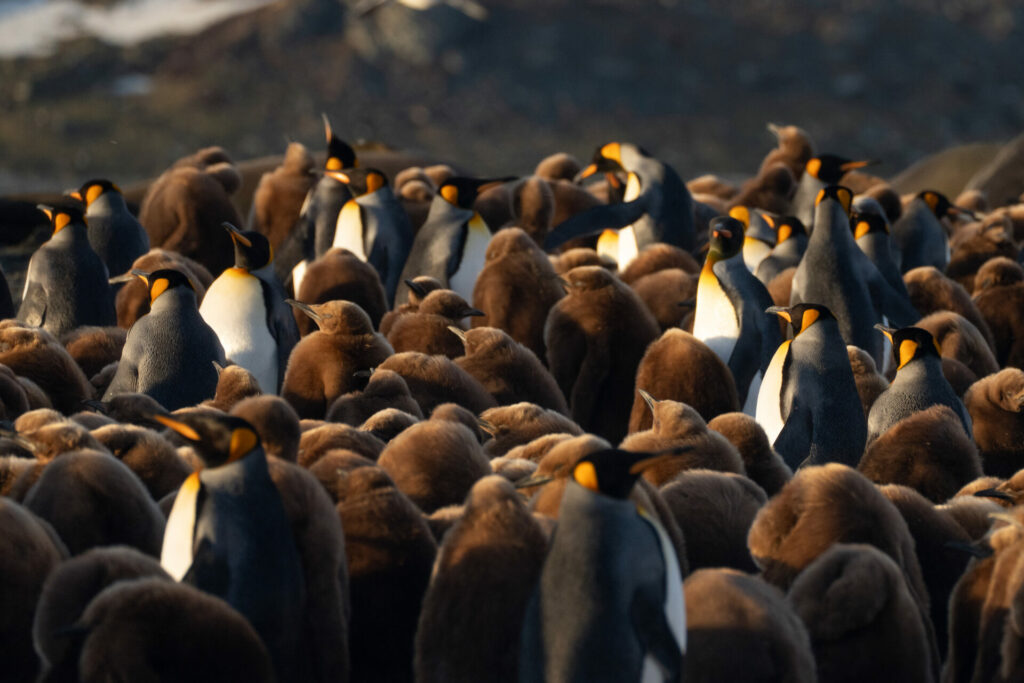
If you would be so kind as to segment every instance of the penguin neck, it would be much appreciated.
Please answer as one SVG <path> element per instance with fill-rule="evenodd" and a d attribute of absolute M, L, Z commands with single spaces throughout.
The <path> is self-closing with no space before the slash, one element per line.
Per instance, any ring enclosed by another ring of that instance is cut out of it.
<path fill-rule="evenodd" d="M 85 224 L 76 222 L 68 225 L 59 231 L 53 234 L 48 241 L 54 245 L 71 245 L 84 242 L 88 244 L 88 234 Z"/>
<path fill-rule="evenodd" d="M 127 211 L 127 206 L 123 196 L 115 192 L 108 192 L 103 194 L 92 202 L 86 210 L 86 216 L 91 217 L 106 216 L 113 215 L 121 211 Z"/>
<path fill-rule="evenodd" d="M 198 309 L 195 292 L 186 287 L 177 287 L 161 294 L 155 301 L 151 302 L 150 309 L 150 313 L 157 313 L 155 314 L 168 313 L 193 312 L 198 316 Z"/>
<path fill-rule="evenodd" d="M 815 228 L 810 237 L 809 244 L 839 252 L 846 252 L 852 247 L 856 247 L 852 233 L 849 228 L 849 217 L 838 202 L 829 200 L 820 204 L 815 208 L 814 221 Z"/>
<path fill-rule="evenodd" d="M 567 524 L 592 524 L 596 511 L 601 511 L 605 514 L 637 516 L 638 512 L 635 504 L 632 500 L 615 498 L 587 489 L 569 477 L 564 492 L 559 514 L 559 525 Z"/>
<path fill-rule="evenodd" d="M 944 378 L 942 371 L 941 358 L 929 355 L 911 360 L 901 368 L 898 369 L 892 384 L 895 387 L 901 385 L 915 383 L 936 377 L 940 377 Z"/>
<path fill-rule="evenodd" d="M 246 454 L 236 460 L 214 467 L 205 468 L 200 471 L 200 478 L 204 484 L 216 486 L 223 483 L 237 484 L 240 479 L 246 481 L 270 479 L 268 466 L 265 453 L 262 446 L 258 446 Z"/>

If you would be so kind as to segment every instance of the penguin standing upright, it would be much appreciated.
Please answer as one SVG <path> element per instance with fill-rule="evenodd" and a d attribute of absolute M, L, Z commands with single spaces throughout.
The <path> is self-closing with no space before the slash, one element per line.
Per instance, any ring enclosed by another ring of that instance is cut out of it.
<path fill-rule="evenodd" d="M 798 265 L 806 249 L 809 238 L 802 222 L 794 216 L 786 216 L 776 220 L 776 245 L 767 256 L 761 260 L 755 271 L 756 277 L 767 286 L 775 277 L 785 270 Z"/>
<path fill-rule="evenodd" d="M 815 217 L 816 198 L 821 190 L 830 185 L 837 185 L 846 172 L 870 165 L 875 162 L 868 160 L 853 161 L 833 154 L 823 154 L 812 158 L 807 161 L 791 203 L 791 213 L 797 217 L 812 234 L 816 226 L 812 224 Z"/>
<path fill-rule="evenodd" d="M 520 682 L 557 681 L 564 683 L 679 681 L 686 645 L 685 609 L 679 560 L 664 529 L 628 497 L 643 470 L 667 457 L 605 448 L 584 456 L 574 465 L 561 502 L 559 520 L 536 590 L 526 608 L 520 650 Z"/>
<path fill-rule="evenodd" d="M 348 185 L 353 195 L 344 205 L 338 215 L 332 246 L 346 248 L 363 260 L 368 262 L 376 269 L 385 288 L 389 307 L 394 305 L 395 295 L 405 262 L 414 241 L 413 231 L 407 214 L 393 193 L 384 174 L 377 169 L 365 168 L 346 171 L 330 171 L 324 173 Z"/>
<path fill-rule="evenodd" d="M 490 188 L 511 181 L 515 178 L 477 179 L 455 176 L 444 181 L 432 201 L 426 221 L 417 233 L 401 276 L 403 282 L 399 284 L 394 299 L 403 299 L 408 295 L 405 281 L 424 275 L 436 278 L 444 287 L 454 290 L 467 301 L 472 301 L 475 282 L 485 263 L 486 251 L 491 238 L 491 231 L 480 215 L 473 208 L 477 195 Z"/>
<path fill-rule="evenodd" d="M 305 596 L 304 575 L 293 532 L 280 495 L 270 476 L 266 456 L 257 433 L 246 420 L 233 416 L 200 413 L 174 416 L 155 414 L 151 418 L 187 438 L 204 466 L 189 476 L 179 489 L 167 521 L 161 553 L 161 565 L 174 578 L 223 599 L 247 618 L 268 648 L 280 681 L 293 680 L 299 654 Z"/>
<path fill-rule="evenodd" d="M 135 260 L 149 251 L 149 238 L 143 227 L 129 210 L 119 187 L 107 179 L 95 179 L 86 182 L 71 196 L 84 203 L 90 245 L 103 261 L 111 275 L 123 274 L 130 270 Z"/>
<path fill-rule="evenodd" d="M 625 172 L 627 177 L 625 192 L 622 203 L 600 205 L 580 213 L 555 227 L 545 239 L 544 248 L 549 251 L 572 239 L 599 233 L 598 250 L 611 251 L 621 271 L 648 243 L 665 242 L 689 251 L 695 247 L 696 239 L 693 198 L 675 170 L 634 144 L 613 142 L 597 148 L 591 164 L 578 175 L 580 180 L 600 172 L 610 173 Z"/>
<path fill-rule="evenodd" d="M 744 412 L 754 414 L 761 378 L 782 340 L 777 322 L 764 311 L 773 303 L 766 288 L 748 269 L 741 251 L 745 242 L 742 223 L 735 218 L 717 217 L 710 224 L 710 248 L 698 282 L 692 334 L 712 349 L 727 365 L 733 375 L 740 400 L 745 403 Z"/>
<path fill-rule="evenodd" d="M 730 207 L 729 216 L 736 219 L 744 225 L 744 238 L 742 247 L 743 259 L 747 267 L 751 272 L 755 272 L 758 266 L 771 252 L 777 242 L 775 218 L 766 211 L 742 205 Z"/>
<path fill-rule="evenodd" d="M 833 460 L 855 467 L 863 452 L 867 434 L 867 426 L 845 344 L 839 333 L 838 324 L 828 307 L 816 304 L 798 304 L 788 308 L 772 307 L 767 310 L 791 323 L 795 338 L 780 345 L 765 374 L 758 397 L 756 417 L 776 450 L 792 469 L 805 465 L 819 465 Z"/>
<path fill-rule="evenodd" d="M 37 249 L 30 259 L 25 278 L 25 285 L 17 318 L 29 325 L 41 327 L 57 337 L 81 325 L 116 326 L 116 314 L 108 280 L 109 276 L 106 266 L 90 245 L 85 219 L 81 209 L 74 205 L 59 208 L 39 207 L 51 221 L 53 233 L 50 239 Z"/>
<path fill-rule="evenodd" d="M 901 274 L 890 236 L 890 227 L 883 213 L 857 211 L 851 215 L 851 226 L 856 244 L 865 253 L 893 290 L 903 296 L 910 297 L 906 285 Z"/>
<path fill-rule="evenodd" d="M 932 190 L 926 190 L 919 193 L 909 204 L 901 217 L 892 225 L 891 232 L 893 243 L 899 254 L 900 271 L 904 273 L 921 266 L 933 266 L 943 272 L 949 263 L 951 254 L 947 235 L 941 219 L 949 215 L 966 215 L 973 218 L 972 212 L 952 204 L 944 195 Z"/>
<path fill-rule="evenodd" d="M 234 244 L 235 258 L 234 267 L 225 270 L 210 286 L 199 309 L 200 314 L 217 335 L 227 358 L 253 373 L 262 391 L 273 394 L 279 391 L 289 355 L 299 339 L 299 331 L 290 307 L 285 302 L 283 290 L 272 269 L 273 253 L 266 236 L 254 231 L 241 231 L 229 224 L 223 224 Z"/>

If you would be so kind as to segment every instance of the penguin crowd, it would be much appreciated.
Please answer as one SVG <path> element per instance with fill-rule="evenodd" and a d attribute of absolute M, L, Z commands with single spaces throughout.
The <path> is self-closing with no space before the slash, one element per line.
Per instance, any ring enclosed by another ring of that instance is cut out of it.
<path fill-rule="evenodd" d="M 326 155 L 291 142 L 280 166 L 260 177 L 243 221 L 242 175 L 226 150 L 213 146 L 180 160 L 153 182 L 135 207 L 112 179 L 94 177 L 47 206 L 2 205 L 50 230 L 30 259 L 20 297 L 0 281 L 0 681 L 49 683 L 259 681 L 286 683 L 663 683 L 732 681 L 982 683 L 1024 680 L 1024 197 L 945 196 L 930 188 L 903 197 L 846 150 L 820 150 L 801 127 L 770 125 L 778 143 L 741 184 L 711 174 L 685 181 L 653 152 L 627 141 L 602 142 L 588 162 L 557 152 L 523 175 L 483 179 L 447 164 L 399 169 L 343 141 L 324 115 Z"/>

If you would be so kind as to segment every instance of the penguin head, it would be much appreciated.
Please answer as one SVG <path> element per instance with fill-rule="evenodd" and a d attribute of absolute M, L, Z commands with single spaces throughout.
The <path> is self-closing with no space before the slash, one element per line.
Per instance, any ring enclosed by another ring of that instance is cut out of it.
<path fill-rule="evenodd" d="M 239 460 L 260 447 L 261 441 L 256 431 L 249 422 L 239 417 L 202 412 L 178 415 L 153 415 L 152 419 L 176 432 L 189 441 L 206 467 L 213 468 Z"/>
<path fill-rule="evenodd" d="M 453 290 L 441 289 L 430 292 L 422 301 L 419 306 L 419 313 L 437 315 L 454 320 L 460 320 L 466 317 L 483 317 L 485 313 L 472 307 L 466 300 Z"/>
<path fill-rule="evenodd" d="M 653 453 L 647 452 L 635 452 L 614 448 L 610 448 L 592 452 L 582 457 L 573 467 L 571 474 L 572 478 L 576 483 L 593 492 L 617 499 L 623 500 L 627 498 L 644 470 L 665 460 L 688 448 L 675 449 L 670 452 Z"/>
<path fill-rule="evenodd" d="M 53 235 L 56 235 L 70 225 L 79 224 L 85 225 L 86 220 L 82 208 L 78 206 L 69 204 L 58 207 L 53 207 L 45 205 L 38 205 L 37 208 L 46 215 L 50 222 L 53 229 Z"/>
<path fill-rule="evenodd" d="M 388 185 L 388 179 L 382 171 L 372 168 L 352 168 L 341 171 L 328 171 L 324 174 L 349 186 L 354 197 L 373 193 L 383 187 Z"/>
<path fill-rule="evenodd" d="M 713 219 L 709 225 L 709 249 L 708 258 L 715 261 L 727 259 L 739 253 L 743 248 L 745 227 L 742 222 L 732 217 L 720 216 Z"/>
<path fill-rule="evenodd" d="M 87 209 L 92 203 L 105 194 L 110 193 L 123 194 L 118 186 L 108 179 L 93 179 L 83 183 L 79 190 L 71 193 L 70 196 L 83 203 Z"/>
<path fill-rule="evenodd" d="M 851 227 L 855 240 L 859 240 L 862 237 L 871 233 L 876 233 L 883 232 L 887 234 L 890 232 L 890 227 L 885 217 L 875 213 L 860 213 L 854 212 L 851 216 Z"/>
<path fill-rule="evenodd" d="M 820 320 L 836 319 L 829 308 L 821 304 L 807 303 L 802 303 L 789 307 L 772 306 L 766 309 L 766 313 L 774 314 L 789 322 L 792 328 L 794 339 Z"/>
<path fill-rule="evenodd" d="M 601 146 L 596 149 L 589 165 L 585 168 L 577 175 L 577 179 L 580 180 L 591 176 L 597 173 L 612 173 L 623 170 L 621 153 L 622 149 L 622 144 L 617 142 L 612 142 Z"/>
<path fill-rule="evenodd" d="M 286 303 L 296 308 L 309 317 L 318 325 L 320 331 L 348 335 L 365 335 L 374 333 L 374 327 L 367 313 L 357 304 L 343 300 L 335 300 L 317 304 L 308 304 L 292 299 L 285 299 Z"/>
<path fill-rule="evenodd" d="M 794 237 L 802 235 L 806 235 L 806 229 L 801 220 L 794 216 L 785 216 L 776 220 L 777 244 L 781 244 Z"/>
<path fill-rule="evenodd" d="M 343 169 L 352 168 L 358 166 L 358 160 L 354 150 L 346 143 L 334 135 L 328 118 L 326 114 L 322 114 L 327 144 L 327 159 L 325 165 L 325 170 L 330 171 L 335 171 Z"/>
<path fill-rule="evenodd" d="M 464 209 L 472 209 L 476 198 L 480 193 L 499 185 L 517 179 L 512 177 L 489 179 L 478 179 L 458 176 L 454 176 L 445 180 L 438 189 L 438 194 L 449 203 Z"/>
<path fill-rule="evenodd" d="M 924 190 L 916 196 L 923 200 L 930 208 L 936 217 L 940 219 L 948 215 L 958 216 L 962 215 L 972 219 L 976 217 L 972 211 L 955 205 L 950 202 L 946 196 L 934 190 Z"/>
<path fill-rule="evenodd" d="M 577 266 L 566 273 L 561 280 L 569 295 L 594 291 L 614 286 L 616 277 L 602 266 Z"/>
<path fill-rule="evenodd" d="M 234 267 L 250 272 L 264 267 L 273 261 L 273 250 L 265 236 L 258 232 L 248 230 L 244 231 L 240 230 L 228 222 L 223 222 L 222 226 L 228 231 L 234 245 L 234 252 L 235 256 Z"/>
<path fill-rule="evenodd" d="M 837 184 L 844 174 L 852 170 L 865 167 L 877 163 L 872 160 L 852 160 L 832 154 L 823 154 L 812 158 L 805 164 L 805 173 L 827 184 Z"/>
<path fill-rule="evenodd" d="M 411 279 L 405 279 L 404 282 L 409 289 L 408 296 L 409 303 L 418 306 L 429 293 L 436 290 L 444 288 L 442 283 L 438 280 L 430 276 L 418 276 Z"/>
<path fill-rule="evenodd" d="M 150 273 L 139 270 L 132 270 L 130 274 L 136 276 L 146 284 L 149 290 L 151 306 L 162 295 L 167 291 L 182 288 L 187 288 L 195 294 L 195 287 L 189 278 L 180 271 L 172 269 L 161 269 Z"/>
<path fill-rule="evenodd" d="M 849 188 L 838 185 L 829 185 L 820 190 L 815 200 L 815 207 L 827 199 L 834 200 L 840 204 L 848 216 L 850 215 L 853 197 L 853 193 Z"/>
<path fill-rule="evenodd" d="M 890 340 L 894 359 L 897 363 L 897 370 L 901 369 L 911 361 L 928 356 L 941 357 L 941 349 L 938 343 L 930 332 L 918 327 L 908 327 L 897 329 L 887 327 L 876 323 L 875 328 L 879 330 Z"/>

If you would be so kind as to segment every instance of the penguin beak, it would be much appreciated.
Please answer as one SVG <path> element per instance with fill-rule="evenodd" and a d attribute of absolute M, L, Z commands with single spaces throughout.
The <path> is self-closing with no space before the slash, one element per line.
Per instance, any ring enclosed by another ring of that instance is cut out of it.
<path fill-rule="evenodd" d="M 293 299 L 285 299 L 285 302 L 304 313 L 313 320 L 318 323 L 322 322 L 324 318 L 309 305 Z"/>
<path fill-rule="evenodd" d="M 994 488 L 986 489 L 977 491 L 973 494 L 975 497 L 992 498 L 1005 501 L 1012 503 L 1014 502 L 1014 498 L 1010 495 Z"/>
<path fill-rule="evenodd" d="M 769 122 L 766 126 L 767 130 L 771 132 L 775 137 L 777 141 L 780 137 L 781 131 L 781 127 L 777 124 Z"/>
<path fill-rule="evenodd" d="M 548 475 L 538 475 L 534 474 L 518 480 L 513 483 L 514 488 L 518 490 L 542 486 L 555 480 L 555 477 Z"/>
<path fill-rule="evenodd" d="M 788 307 L 772 306 L 766 309 L 765 308 L 765 313 L 776 315 L 781 318 L 782 318 L 788 322 L 792 322 L 792 319 Z"/>
<path fill-rule="evenodd" d="M 337 171 L 326 171 L 324 175 L 332 178 L 346 185 L 351 183 L 351 178 L 343 172 Z"/>
<path fill-rule="evenodd" d="M 74 191 L 68 194 L 68 196 L 80 202 L 84 202 L 85 201 L 79 191 Z"/>
<path fill-rule="evenodd" d="M 149 415 L 149 419 L 155 421 L 176 432 L 191 441 L 197 442 L 201 440 L 201 436 L 190 426 L 172 418 L 167 415 L 157 414 Z"/>
<path fill-rule="evenodd" d="M 597 173 L 599 169 L 595 163 L 591 163 L 577 174 L 574 179 L 574 182 L 577 183 Z"/>
<path fill-rule="evenodd" d="M 223 222 L 222 225 L 228 232 L 234 242 L 239 243 L 247 247 L 252 247 L 252 242 L 242 234 L 240 230 L 229 222 Z"/>
<path fill-rule="evenodd" d="M 134 269 L 129 272 L 129 274 L 139 278 L 143 283 L 149 286 L 149 279 L 150 273 L 148 272 L 137 269 Z"/>
<path fill-rule="evenodd" d="M 333 135 L 333 134 L 330 122 L 326 113 L 322 111 L 322 119 L 324 126 L 326 141 L 329 143 Z"/>
<path fill-rule="evenodd" d="M 655 407 L 656 400 L 649 393 L 642 389 L 637 389 L 639 394 L 648 406 L 652 413 L 653 414 Z"/>
<path fill-rule="evenodd" d="M 990 548 L 986 547 L 980 547 L 971 543 L 967 543 L 960 541 L 948 541 L 943 544 L 943 547 L 952 550 L 959 551 L 980 559 L 984 559 L 993 555 L 994 551 Z"/>
<path fill-rule="evenodd" d="M 477 423 L 480 429 L 492 437 L 493 437 L 497 434 L 498 430 L 497 426 L 490 422 L 481 418 L 477 418 Z"/>
<path fill-rule="evenodd" d="M 374 369 L 370 368 L 356 371 L 352 373 L 352 376 L 358 378 L 369 378 L 374 374 Z"/>
<path fill-rule="evenodd" d="M 469 308 L 464 311 L 462 317 L 484 317 L 486 314 L 482 311 L 478 309 L 473 308 Z"/>
<path fill-rule="evenodd" d="M 36 444 L 12 429 L 0 428 L 0 437 L 4 438 L 29 451 L 34 453 L 38 450 Z"/>
<path fill-rule="evenodd" d="M 960 217 L 965 217 L 971 220 L 978 220 L 978 216 L 972 211 L 966 208 L 955 205 L 951 205 L 947 211 L 947 213 Z"/>
<path fill-rule="evenodd" d="M 887 327 L 879 323 L 874 325 L 874 328 L 880 331 L 892 342 L 893 338 L 893 334 L 898 331 L 896 328 Z"/>
<path fill-rule="evenodd" d="M 135 279 L 137 277 L 132 272 L 128 272 L 108 279 L 108 284 L 117 284 L 129 282 Z"/>
<path fill-rule="evenodd" d="M 52 206 L 42 204 L 38 204 L 36 207 L 39 211 L 46 215 L 47 219 L 51 222 L 53 218 L 54 210 Z"/>
<path fill-rule="evenodd" d="M 419 284 L 410 279 L 405 279 L 404 282 L 408 288 L 416 294 L 421 297 L 425 297 L 427 293 Z"/>
<path fill-rule="evenodd" d="M 215 361 L 211 361 L 214 368 L 217 373 L 218 377 L 222 374 L 225 368 Z"/>
<path fill-rule="evenodd" d="M 466 334 L 464 330 L 454 325 L 450 325 L 446 327 L 461 340 L 465 345 L 466 339 Z"/>

